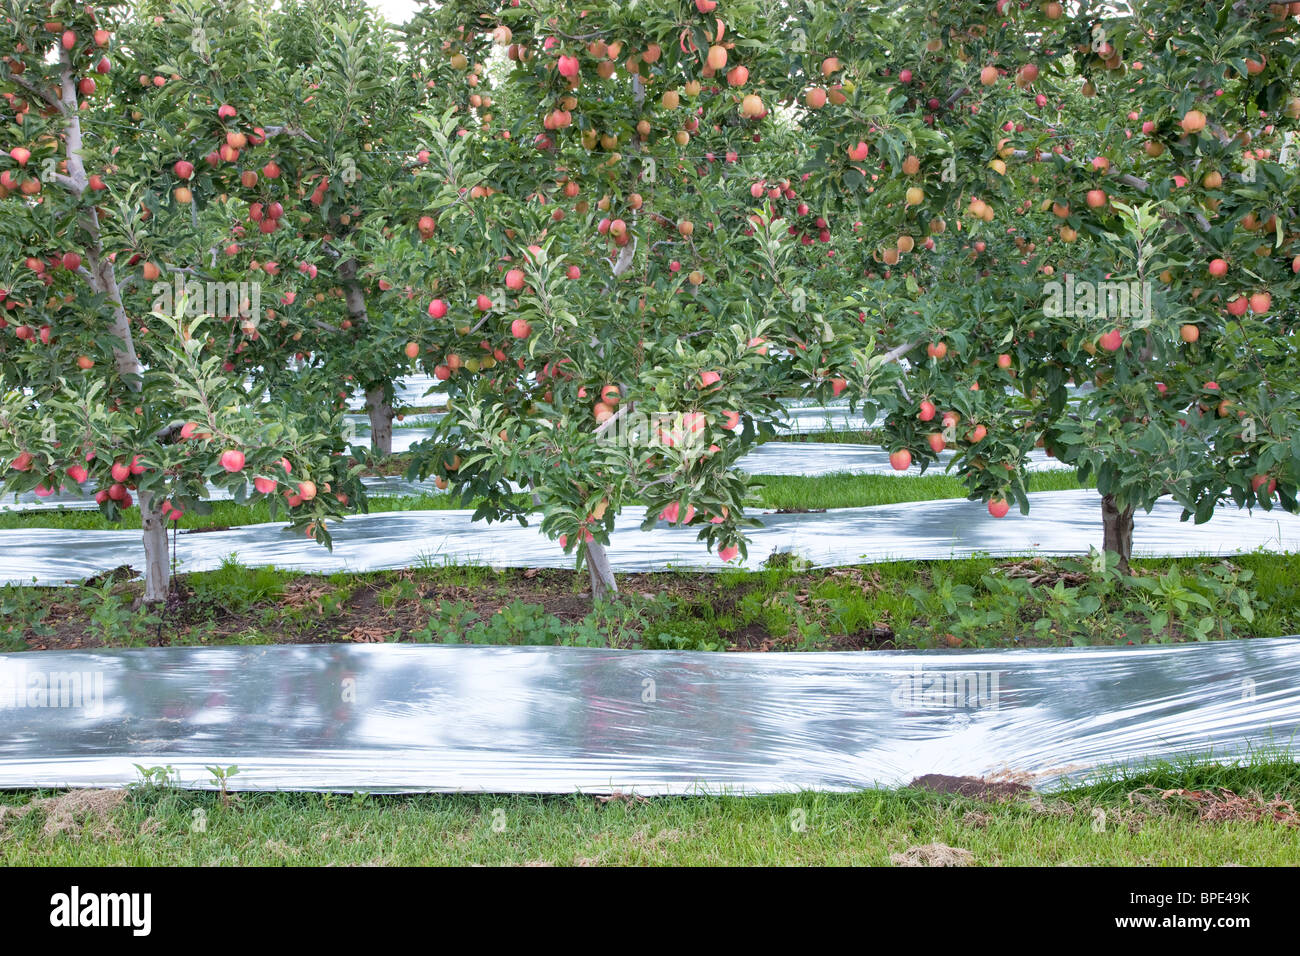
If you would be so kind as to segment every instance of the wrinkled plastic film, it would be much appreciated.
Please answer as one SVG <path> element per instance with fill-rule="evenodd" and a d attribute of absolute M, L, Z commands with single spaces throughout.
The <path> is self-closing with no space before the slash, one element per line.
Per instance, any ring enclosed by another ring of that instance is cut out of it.
<path fill-rule="evenodd" d="M 930 560 L 987 555 L 1077 555 L 1102 546 L 1099 496 L 1091 489 L 1030 494 L 1031 513 L 994 520 L 980 502 L 948 499 L 801 514 L 757 513 L 762 527 L 746 530 L 750 541 L 747 560 L 726 565 L 698 541 L 698 528 L 671 526 L 662 520 L 649 531 L 640 530 L 645 508 L 628 508 L 618 516 L 607 552 L 614 572 L 646 572 L 677 568 L 716 570 L 726 567 L 759 568 L 772 554 L 792 553 L 816 568 L 898 560 Z M 180 571 L 212 570 L 233 554 L 242 564 L 318 572 L 360 572 L 444 564 L 480 564 L 498 567 L 573 568 L 573 558 L 531 524 L 473 522 L 470 511 L 406 511 L 350 517 L 332 526 L 332 552 L 280 522 L 177 535 L 175 554 Z M 1181 521 L 1182 508 L 1170 499 L 1160 499 L 1151 513 L 1136 515 L 1133 554 L 1138 557 L 1225 555 L 1261 550 L 1283 553 L 1300 551 L 1300 517 L 1282 512 L 1223 508 L 1205 525 Z M 140 532 L 49 529 L 0 530 L 0 583 L 58 585 L 126 565 L 141 567 Z"/>
<path fill-rule="evenodd" d="M 1279 638 L 1189 645 L 951 652 L 737 653 L 622 651 L 571 648 L 410 645 L 316 645 L 25 653 L 0 656 L 0 787 L 106 787 L 139 781 L 137 767 L 174 767 L 174 782 L 185 787 L 214 787 L 208 766 L 237 766 L 230 789 L 515 792 L 759 793 L 897 786 L 928 773 L 1010 779 L 1048 790 L 1065 780 L 1084 782 L 1101 769 L 1189 757 L 1228 759 L 1259 753 L 1296 753 L 1300 720 L 1300 638 Z M 41 707 L 32 687 L 55 690 Z M 15 685 L 27 689 L 21 706 L 11 696 Z"/>

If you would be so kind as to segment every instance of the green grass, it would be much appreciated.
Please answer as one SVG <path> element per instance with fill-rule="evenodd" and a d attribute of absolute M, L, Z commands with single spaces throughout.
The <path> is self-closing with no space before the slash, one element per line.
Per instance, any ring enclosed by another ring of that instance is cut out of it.
<path fill-rule="evenodd" d="M 0 651 L 93 646 L 116 647 L 330 642 L 354 640 L 360 628 L 369 640 L 411 643 L 460 643 L 691 650 L 845 651 L 884 648 L 1103 646 L 1300 635 L 1300 555 L 1255 553 L 1224 559 L 1141 559 L 1128 577 L 1094 567 L 1091 559 L 973 559 L 899 562 L 811 571 L 780 565 L 756 571 L 674 572 L 621 576 L 619 599 L 591 606 L 584 576 L 569 571 L 428 565 L 405 570 L 311 575 L 268 567 L 251 568 L 229 561 L 217 570 L 178 576 L 185 604 L 168 614 L 134 606 L 141 584 L 121 581 L 62 588 L 0 587 Z"/>
<path fill-rule="evenodd" d="M 964 485 L 953 476 L 937 473 L 917 476 L 831 474 L 822 476 L 753 476 L 757 487 L 750 503 L 754 509 L 810 508 L 846 508 L 926 500 L 967 497 Z M 80 530 L 139 529 L 140 517 L 138 508 L 128 509 L 119 522 L 110 522 L 97 511 L 52 510 L 0 512 L 0 530 L 41 527 Z M 182 530 L 256 524 L 287 519 L 283 509 L 274 517 L 266 499 L 242 505 L 229 501 L 214 501 L 208 514 L 188 512 L 178 524 Z M 422 510 L 450 510 L 462 507 L 459 498 L 444 494 L 424 494 L 416 495 L 375 497 L 368 500 L 371 513 Z M 1072 472 L 1047 472 L 1028 475 L 1030 491 L 1075 489 L 1081 486 Z"/>
<path fill-rule="evenodd" d="M 866 790 L 849 794 L 805 792 L 780 796 L 699 796 L 605 803 L 584 796 L 428 795 L 408 797 L 271 793 L 234 795 L 227 805 L 219 795 L 152 786 L 135 788 L 103 818 L 79 818 L 73 831 L 46 835 L 44 810 L 0 818 L 0 863 L 7 865 L 426 865 L 430 864 L 681 865 L 889 865 L 891 855 L 913 846 L 937 842 L 972 853 L 975 865 L 1297 865 L 1300 854 L 1295 828 L 1271 820 L 1205 821 L 1189 801 L 1158 798 L 1159 790 L 1227 788 L 1237 794 L 1300 801 L 1300 772 L 1292 761 L 1267 759 L 1236 767 L 1167 765 L 1042 797 L 1024 796 L 995 804 L 917 790 Z M 0 807 L 14 808 L 51 794 L 0 793 Z"/>
<path fill-rule="evenodd" d="M 803 432 L 783 432 L 765 439 L 770 442 L 844 444 L 855 444 L 880 446 L 884 433 L 879 429 L 856 429 L 834 430 L 829 429 Z"/>
<path fill-rule="evenodd" d="M 819 509 L 860 507 L 918 501 L 968 497 L 966 487 L 957 477 L 933 471 L 927 474 L 899 476 L 884 474 L 855 475 L 835 474 L 814 477 L 763 475 L 755 476 L 755 482 L 760 485 L 756 497 L 759 508 L 798 508 Z M 1084 487 L 1071 471 L 1050 471 L 1027 475 L 1027 487 L 1031 491 L 1071 490 Z"/>

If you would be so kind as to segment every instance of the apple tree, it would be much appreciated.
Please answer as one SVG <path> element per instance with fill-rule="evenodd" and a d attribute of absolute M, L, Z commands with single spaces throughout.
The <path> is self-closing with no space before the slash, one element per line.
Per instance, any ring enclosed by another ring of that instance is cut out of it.
<path fill-rule="evenodd" d="M 29 4 L 5 23 L 0 41 L 8 119 L 0 180 L 5 214 L 0 219 L 0 286 L 5 307 L 0 345 L 4 397 L 0 415 L 0 453 L 5 491 L 50 492 L 59 487 L 97 487 L 96 500 L 109 518 L 119 518 L 138 501 L 145 551 L 145 602 L 163 601 L 169 585 L 167 526 L 190 508 L 205 509 L 209 482 L 236 495 L 284 493 L 299 506 L 293 520 L 324 540 L 324 517 L 339 512 L 360 487 L 339 453 L 338 423 L 322 418 L 317 401 L 302 401 L 301 410 L 261 399 L 234 361 L 275 314 L 258 303 L 276 292 L 223 271 L 218 249 L 244 161 L 284 130 L 262 127 L 169 62 L 179 30 L 211 75 L 252 77 L 274 67 L 257 41 L 258 24 L 242 10 L 182 9 L 171 17 L 135 18 L 124 4 L 83 5 Z"/>

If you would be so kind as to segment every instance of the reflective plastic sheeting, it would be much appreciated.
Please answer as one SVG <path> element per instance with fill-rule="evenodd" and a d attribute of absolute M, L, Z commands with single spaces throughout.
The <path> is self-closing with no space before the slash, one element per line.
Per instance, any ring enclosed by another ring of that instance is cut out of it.
<path fill-rule="evenodd" d="M 749 530 L 749 559 L 729 565 L 757 569 L 772 553 L 791 552 L 817 568 L 888 561 L 959 558 L 978 553 L 1000 556 L 1029 554 L 1078 555 L 1102 545 L 1099 496 L 1091 489 L 1030 494 L 1031 514 L 994 519 L 980 502 L 950 499 L 794 514 L 756 513 L 763 526 Z M 472 523 L 472 511 L 396 511 L 351 517 L 332 526 L 333 552 L 279 523 L 176 535 L 176 556 L 180 571 L 212 570 L 234 553 L 242 564 L 321 572 L 386 570 L 430 564 L 480 564 L 502 567 L 572 568 L 574 559 L 532 525 Z M 1137 557 L 1223 555 L 1260 550 L 1300 552 L 1300 515 L 1223 508 L 1206 525 L 1179 521 L 1183 509 L 1170 499 L 1160 499 L 1152 513 L 1136 515 L 1133 553 Z M 139 531 L 95 531 L 48 529 L 0 530 L 0 583 L 58 585 L 129 564 L 140 569 L 143 558 Z M 681 568 L 716 570 L 726 566 L 697 540 L 698 529 L 658 523 L 651 531 L 641 531 L 644 508 L 628 508 L 618 516 L 608 552 L 614 572 L 642 572 Z"/>
<path fill-rule="evenodd" d="M 208 766 L 237 766 L 230 789 L 515 792 L 759 793 L 897 786 L 928 773 L 1010 779 L 1048 790 L 1066 778 L 1079 783 L 1099 769 L 1188 756 L 1226 759 L 1263 751 L 1296 753 L 1300 716 L 1300 638 L 1160 646 L 935 652 L 777 653 L 656 652 L 566 648 L 415 645 L 318 645 L 18 653 L 0 656 L 0 788 L 113 787 L 139 781 L 139 767 L 173 767 L 180 786 L 212 788 Z"/>
<path fill-rule="evenodd" d="M 882 448 L 859 444 L 841 443 L 815 443 L 774 441 L 759 445 L 739 460 L 736 467 L 752 475 L 819 476 L 839 473 L 856 474 L 875 474 L 916 477 L 922 473 L 916 463 L 901 471 L 895 470 L 889 460 L 889 453 Z M 1028 457 L 1027 471 L 1070 470 L 1068 466 L 1048 456 L 1040 449 L 1033 449 Z M 942 474 L 953 456 L 952 451 L 940 453 L 938 465 L 933 465 L 924 473 L 928 475 Z"/>

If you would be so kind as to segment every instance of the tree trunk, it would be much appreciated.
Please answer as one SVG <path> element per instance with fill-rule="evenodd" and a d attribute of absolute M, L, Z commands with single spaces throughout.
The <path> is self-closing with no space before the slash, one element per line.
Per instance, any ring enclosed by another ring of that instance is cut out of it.
<path fill-rule="evenodd" d="M 607 599 L 612 594 L 618 594 L 617 584 L 604 547 L 599 541 L 587 542 L 587 564 L 590 578 L 593 603 Z"/>
<path fill-rule="evenodd" d="M 168 596 L 169 582 L 169 551 L 166 523 L 160 510 L 149 493 L 140 492 L 139 503 L 141 511 L 145 557 L 145 588 L 142 600 L 145 605 L 165 602 Z"/>
<path fill-rule="evenodd" d="M 95 293 L 104 296 L 112 309 L 111 333 L 115 340 L 112 345 L 116 369 L 123 382 L 133 393 L 142 391 L 142 369 L 134 345 L 130 321 L 122 301 L 113 260 L 104 254 L 98 212 L 92 204 L 86 203 L 80 211 L 81 224 L 87 235 L 85 246 L 86 264 L 76 271 Z M 89 183 L 82 154 L 83 140 L 72 55 L 67 49 L 60 49 L 60 97 L 46 100 L 65 117 L 64 150 L 67 173 L 54 173 L 52 180 L 79 201 L 84 197 Z M 141 493 L 139 497 L 142 519 L 142 534 L 145 553 L 145 590 L 142 601 L 147 604 L 166 601 L 170 580 L 169 555 L 165 520 L 148 493 Z"/>
<path fill-rule="evenodd" d="M 1113 495 L 1104 495 L 1102 499 L 1102 514 L 1104 537 L 1103 547 L 1105 552 L 1114 552 L 1119 556 L 1118 569 L 1126 574 L 1129 570 L 1129 564 L 1132 554 L 1133 528 L 1133 508 L 1119 509 Z"/>
<path fill-rule="evenodd" d="M 369 418 L 371 430 L 371 452 L 378 457 L 386 457 L 392 454 L 393 410 L 390 401 L 386 398 L 384 385 L 367 388 L 365 394 L 365 407 Z"/>

